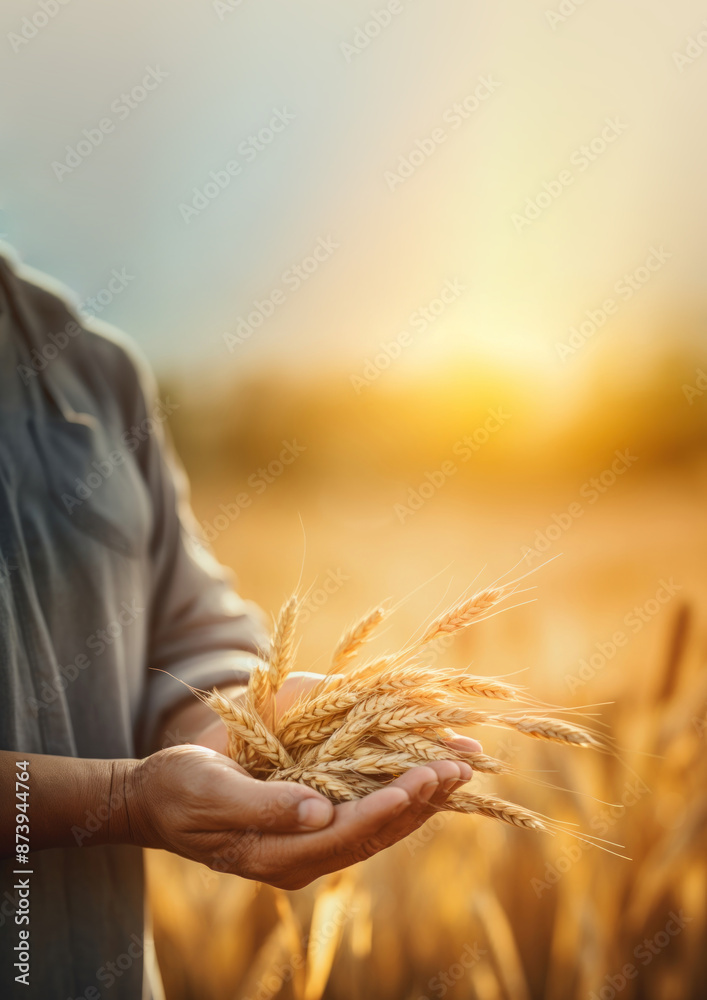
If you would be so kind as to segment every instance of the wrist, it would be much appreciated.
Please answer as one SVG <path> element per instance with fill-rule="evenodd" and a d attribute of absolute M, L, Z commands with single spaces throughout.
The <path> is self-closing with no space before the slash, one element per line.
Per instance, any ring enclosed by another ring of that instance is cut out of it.
<path fill-rule="evenodd" d="M 109 762 L 110 768 L 109 791 L 106 799 L 108 815 L 106 826 L 106 842 L 112 844 L 124 844 L 136 846 L 148 846 L 143 840 L 144 823 L 141 818 L 143 810 L 142 782 L 139 776 L 141 761 L 130 759 L 116 759 Z"/>

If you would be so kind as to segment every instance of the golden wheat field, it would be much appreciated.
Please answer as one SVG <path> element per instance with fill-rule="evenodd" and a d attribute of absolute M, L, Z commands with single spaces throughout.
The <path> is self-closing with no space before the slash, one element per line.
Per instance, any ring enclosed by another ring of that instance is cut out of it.
<path fill-rule="evenodd" d="M 286 999 L 419 1000 L 437 997 L 501 1000 L 646 998 L 650 1000 L 687 1000 L 703 996 L 707 973 L 704 945 L 707 928 L 707 694 L 705 602 L 707 462 L 698 442 L 680 450 L 686 427 L 666 420 L 647 411 L 633 424 L 607 413 L 601 430 L 580 443 L 570 462 L 557 441 L 554 460 L 545 440 L 527 446 L 527 426 L 495 466 L 490 445 L 477 464 L 456 452 L 457 473 L 440 480 L 430 477 L 450 453 L 441 405 L 426 440 L 393 435 L 383 419 L 363 427 L 323 401 L 321 424 L 285 410 L 264 429 L 256 417 L 251 426 L 265 458 L 294 432 L 305 451 L 261 490 L 258 453 L 238 457 L 232 442 L 212 461 L 177 423 L 177 439 L 192 475 L 194 509 L 218 557 L 237 572 L 239 590 L 273 615 L 300 580 L 304 597 L 297 668 L 323 671 L 342 631 L 382 599 L 394 610 L 370 647 L 374 653 L 395 651 L 440 608 L 518 565 L 516 573 L 545 563 L 523 583 L 533 588 L 509 603 L 519 605 L 433 644 L 427 663 L 511 680 L 549 703 L 590 708 L 619 748 L 615 756 L 580 748 L 543 746 L 514 732 L 488 727 L 467 731 L 518 772 L 513 775 L 474 775 L 473 791 L 495 793 L 621 846 L 609 853 L 570 836 L 516 830 L 480 817 L 439 813 L 414 836 L 365 863 L 290 894 L 250 883 L 159 853 L 148 858 L 155 934 L 168 1000 Z M 662 421 L 651 452 L 642 447 L 651 419 Z M 339 446 L 339 459 L 321 467 L 330 436 Z M 526 462 L 513 462 L 513 448 L 525 444 Z M 405 453 L 416 446 L 426 454 L 417 465 Z M 482 413 L 466 417 L 465 426 L 480 426 Z"/>

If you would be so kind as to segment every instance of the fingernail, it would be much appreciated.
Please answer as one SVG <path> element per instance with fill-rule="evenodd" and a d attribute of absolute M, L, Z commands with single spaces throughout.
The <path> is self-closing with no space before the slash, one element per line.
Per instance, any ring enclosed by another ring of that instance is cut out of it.
<path fill-rule="evenodd" d="M 391 811 L 391 815 L 395 817 L 399 815 L 404 811 L 410 807 L 412 803 L 409 797 L 407 797 L 397 804 Z"/>
<path fill-rule="evenodd" d="M 458 766 L 461 772 L 460 776 L 462 780 L 467 781 L 471 779 L 473 773 L 473 769 L 470 765 L 464 762 L 458 762 Z"/>
<path fill-rule="evenodd" d="M 454 790 L 459 782 L 459 778 L 452 778 L 445 780 L 442 786 L 442 790 L 444 794 L 448 794 Z"/>
<path fill-rule="evenodd" d="M 429 781 L 422 786 L 419 793 L 419 798 L 423 801 L 428 801 L 437 790 L 439 786 L 439 781 Z"/>
<path fill-rule="evenodd" d="M 329 803 L 318 798 L 308 798 L 299 803 L 297 814 L 300 825 L 316 829 L 326 826 L 330 821 L 332 813 L 332 807 Z"/>
<path fill-rule="evenodd" d="M 467 737 L 460 736 L 447 739 L 446 744 L 458 752 L 468 754 L 482 752 L 482 746 L 478 741 Z"/>

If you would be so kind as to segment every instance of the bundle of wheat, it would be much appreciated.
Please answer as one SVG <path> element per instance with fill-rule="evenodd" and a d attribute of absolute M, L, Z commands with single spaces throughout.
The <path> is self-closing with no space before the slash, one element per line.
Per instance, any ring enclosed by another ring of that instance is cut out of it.
<path fill-rule="evenodd" d="M 509 770 L 508 765 L 485 754 L 456 752 L 449 745 L 449 727 L 491 725 L 509 728 L 532 738 L 585 747 L 602 747 L 602 741 L 589 729 L 579 728 L 562 719 L 534 714 L 541 706 L 521 690 L 499 680 L 424 666 L 424 649 L 431 641 L 483 620 L 500 603 L 517 592 L 518 581 L 486 588 L 452 606 L 399 652 L 367 661 L 343 674 L 338 672 L 356 658 L 387 612 L 376 607 L 346 631 L 334 652 L 328 674 L 278 719 L 274 713 L 274 698 L 295 662 L 295 632 L 300 602 L 295 595 L 283 605 L 274 627 L 269 661 L 253 669 L 245 695 L 234 701 L 216 691 L 200 695 L 227 725 L 230 757 L 259 779 L 301 781 L 337 802 L 358 798 L 388 783 L 411 767 L 459 755 L 478 772 L 499 773 Z M 515 826 L 552 832 L 559 824 L 515 804 L 491 795 L 474 793 L 462 788 L 450 795 L 443 808 L 493 817 Z M 518 702 L 526 706 L 517 712 L 492 712 L 480 706 L 487 701 Z"/>

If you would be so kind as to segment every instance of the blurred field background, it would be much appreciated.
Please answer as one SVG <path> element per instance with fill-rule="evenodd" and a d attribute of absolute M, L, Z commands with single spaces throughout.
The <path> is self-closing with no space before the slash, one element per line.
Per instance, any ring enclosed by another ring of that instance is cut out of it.
<path fill-rule="evenodd" d="M 707 64 L 704 9 L 693 0 L 474 3 L 266 2 L 65 4 L 23 43 L 11 40 L 34 9 L 26 0 L 7 0 L 1 13 L 9 49 L 0 69 L 4 108 L 1 231 L 27 261 L 72 286 L 84 311 L 130 332 L 156 367 L 162 394 L 177 404 L 170 427 L 192 481 L 194 510 L 217 556 L 236 573 L 239 590 L 272 614 L 300 580 L 308 595 L 299 666 L 322 670 L 341 631 L 370 606 L 386 600 L 398 608 L 374 649 L 395 649 L 432 613 L 470 588 L 559 556 L 529 579 L 531 603 L 496 616 L 435 650 L 434 661 L 509 676 L 552 703 L 595 705 L 622 750 L 618 758 L 543 748 L 492 729 L 474 735 L 521 770 L 519 778 L 475 778 L 475 783 L 621 844 L 628 861 L 564 837 L 545 838 L 469 817 L 437 817 L 415 838 L 349 872 L 287 895 L 163 855 L 150 856 L 150 900 L 168 1000 L 419 1000 L 443 996 L 455 1000 L 691 1000 L 704 996 L 707 917 L 706 629 L 707 350 L 704 266 Z M 59 179 L 56 168 L 106 114 L 116 128 Z M 123 117 L 112 102 L 138 85 L 150 66 L 168 74 Z M 252 156 L 240 144 L 267 128 L 276 108 L 295 116 Z M 223 169 L 235 156 L 243 170 L 225 184 Z M 108 288 L 113 270 L 130 275 L 117 293 Z M 610 471 L 618 453 L 631 456 L 620 475 Z"/>
<path fill-rule="evenodd" d="M 707 701 L 704 558 L 707 469 L 704 440 L 707 399 L 689 404 L 682 386 L 694 384 L 698 358 L 666 357 L 632 390 L 596 392 L 558 420 L 554 402 L 530 386 L 462 371 L 445 380 L 372 387 L 365 399 L 346 393 L 334 375 L 311 384 L 263 379 L 174 415 L 173 427 L 194 482 L 194 507 L 220 558 L 237 571 L 240 589 L 272 613 L 300 579 L 310 592 L 302 634 L 300 667 L 321 670 L 341 631 L 364 610 L 383 599 L 401 604 L 375 650 L 396 649 L 430 614 L 477 582 L 487 583 L 510 568 L 577 501 L 584 511 L 542 555 L 526 555 L 518 572 L 562 553 L 528 580 L 535 602 L 499 615 L 436 649 L 432 661 L 494 675 L 510 675 L 550 702 L 571 705 L 610 703 L 598 710 L 623 749 L 620 759 L 560 748 L 549 750 L 492 728 L 478 735 L 488 750 L 509 760 L 523 772 L 518 778 L 474 777 L 476 783 L 623 845 L 630 862 L 568 840 L 509 830 L 488 820 L 444 815 L 430 822 L 422 834 L 348 873 L 289 896 L 194 868 L 164 855 L 152 859 L 156 931 L 169 997 L 491 998 L 584 997 L 625 983 L 620 995 L 668 1000 L 701 996 L 705 975 L 707 805 L 704 756 Z M 452 455 L 453 442 L 483 426 L 492 402 L 513 415 L 470 459 L 412 514 L 394 510 Z M 218 520 L 240 494 L 256 494 L 248 479 L 278 455 L 282 439 L 297 440 L 306 450 L 239 514 Z M 616 448 L 628 448 L 637 461 L 601 494 L 589 482 L 610 467 Z M 674 912 L 688 919 L 675 938 L 665 928 Z M 525 779 L 548 781 L 571 790 L 559 793 Z M 189 399 L 188 387 L 174 386 L 173 398 Z M 636 978 L 624 978 L 630 962 Z"/>

